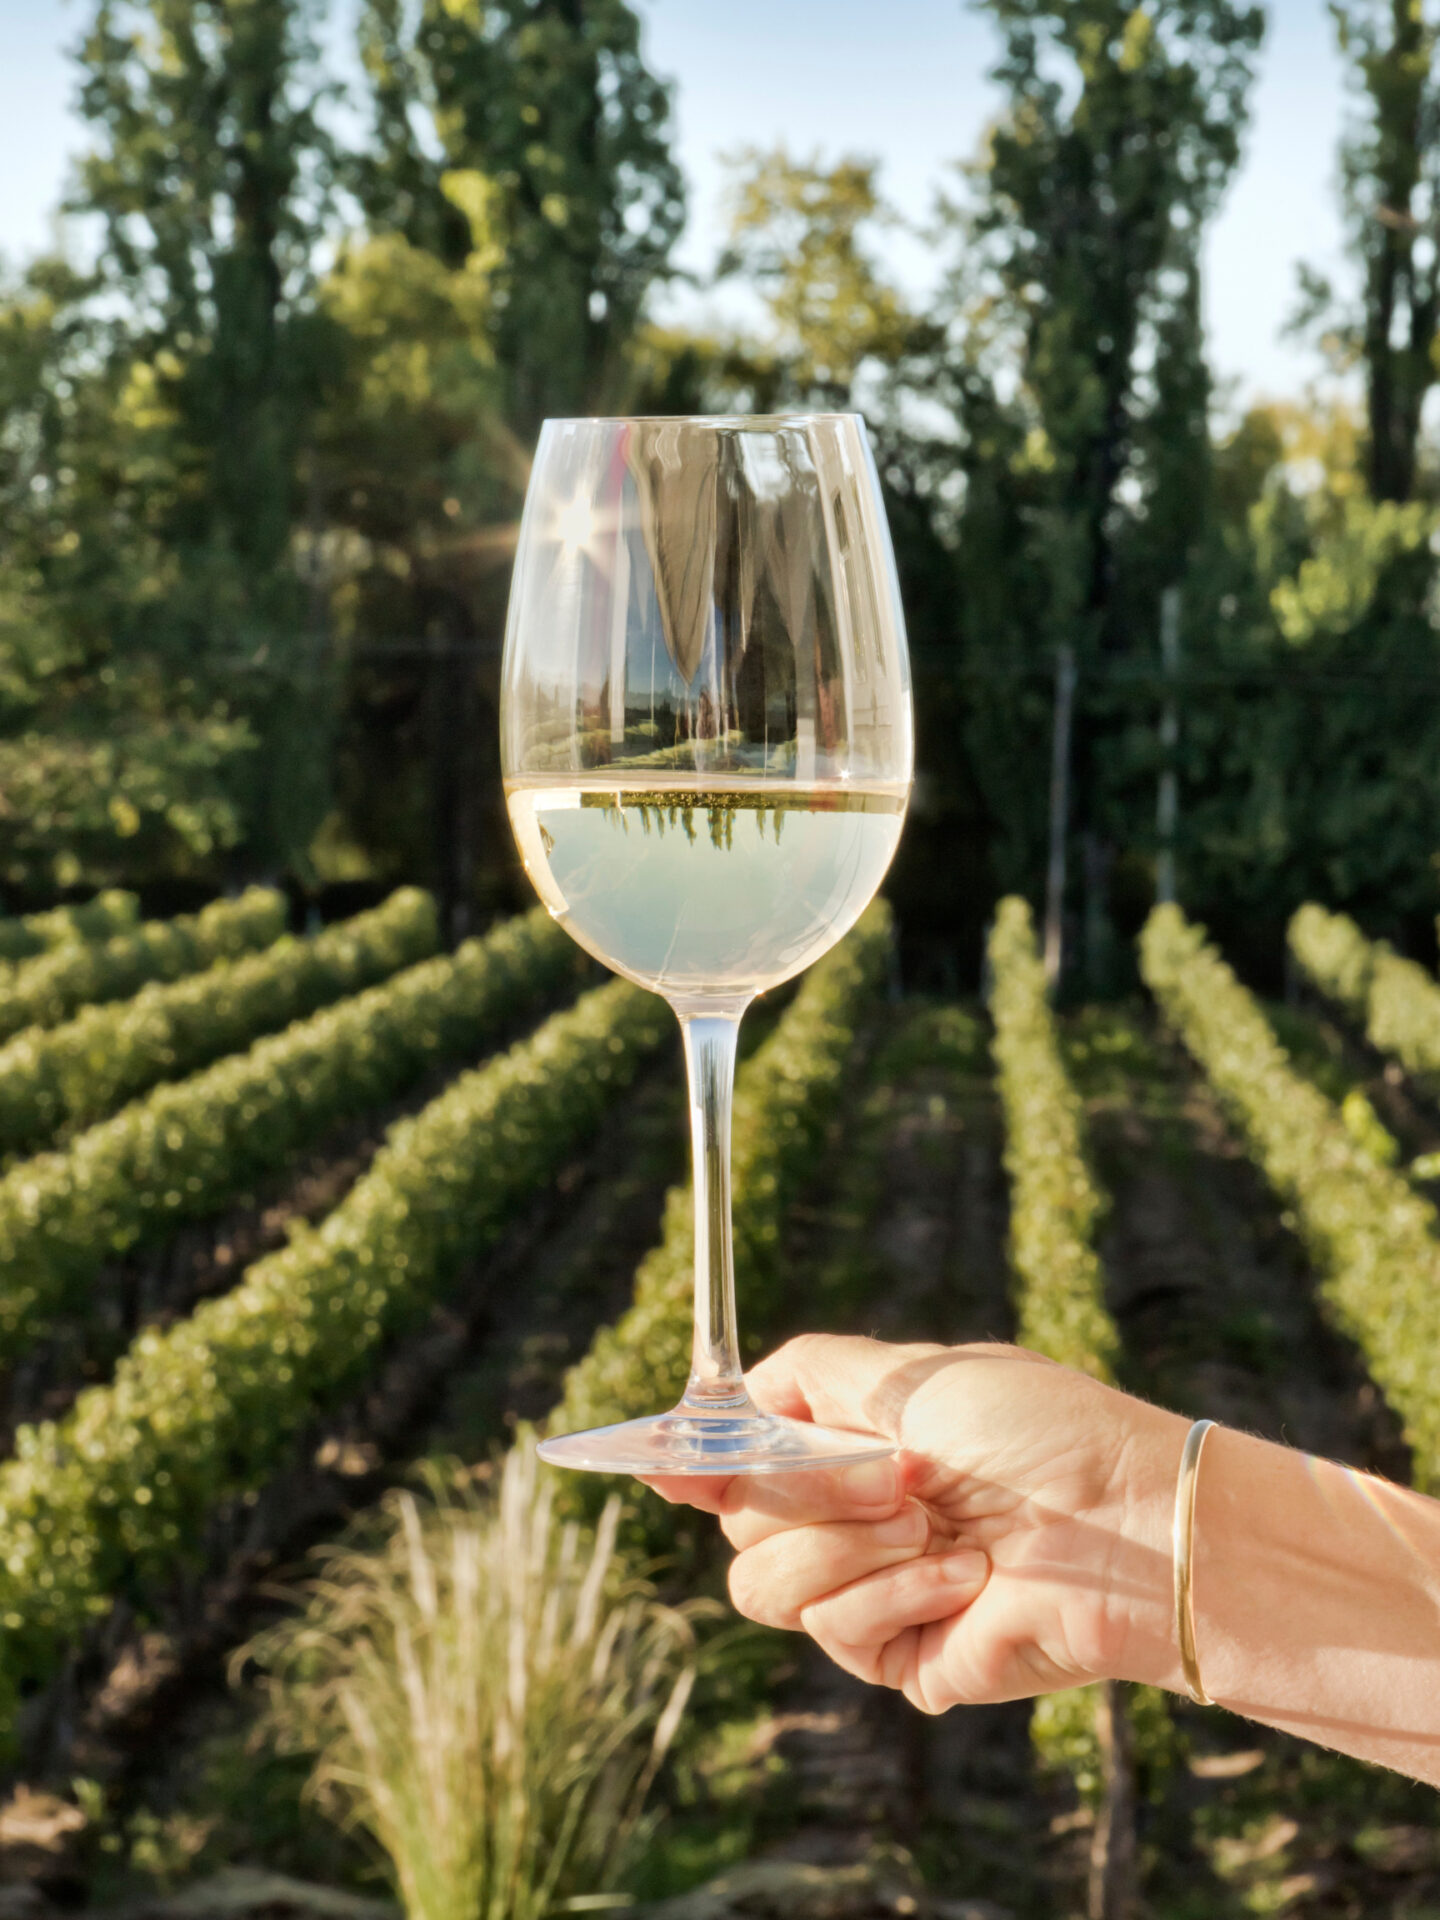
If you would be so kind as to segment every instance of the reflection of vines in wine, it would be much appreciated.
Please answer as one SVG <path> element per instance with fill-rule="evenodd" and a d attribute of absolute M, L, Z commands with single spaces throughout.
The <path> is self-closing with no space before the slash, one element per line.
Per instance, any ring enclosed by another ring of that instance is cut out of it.
<path fill-rule="evenodd" d="M 703 807 L 710 841 L 717 850 L 733 849 L 736 813 L 753 812 L 761 839 L 765 838 L 767 813 L 776 844 L 780 841 L 786 807 L 798 803 L 741 794 L 714 800 L 689 794 L 650 794 L 643 798 L 623 793 L 583 795 L 582 806 L 602 808 L 626 834 L 633 816 L 647 837 L 653 830 L 662 838 L 667 830 L 682 830 L 692 845 L 697 841 L 695 813 Z M 541 831 L 547 853 L 553 851 L 553 840 L 542 824 Z"/>

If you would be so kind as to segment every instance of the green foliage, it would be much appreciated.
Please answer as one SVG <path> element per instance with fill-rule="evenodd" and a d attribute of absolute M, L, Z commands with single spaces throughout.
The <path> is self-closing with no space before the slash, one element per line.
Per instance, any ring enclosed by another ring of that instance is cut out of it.
<path fill-rule="evenodd" d="M 288 910 L 284 896 L 273 889 L 253 888 L 234 901 L 214 901 L 198 913 L 145 924 L 100 943 L 72 941 L 0 974 L 0 1039 L 29 1026 L 54 1027 L 82 1007 L 127 997 L 151 979 L 172 980 L 272 944 L 283 933 Z"/>
<path fill-rule="evenodd" d="M 140 1241 L 161 1237 L 179 1221 L 211 1214 L 340 1120 L 397 1094 L 428 1065 L 473 1054 L 517 1013 L 534 1007 L 576 973 L 577 951 L 542 907 L 449 955 L 430 959 L 285 1029 L 183 1081 L 161 1087 L 80 1135 L 67 1149 L 23 1161 L 0 1181 L 0 1361 L 14 1359 L 42 1335 L 51 1316 L 80 1306 L 86 1286 L 106 1261 Z"/>
<path fill-rule="evenodd" d="M 264 952 L 217 963 L 203 972 L 171 983 L 152 983 L 128 1001 L 86 1009 L 60 1027 L 26 1029 L 0 1050 L 0 1147 L 15 1151 L 93 1123 L 159 1081 L 178 1078 L 313 1010 L 383 978 L 434 950 L 438 937 L 434 902 L 418 889 L 401 889 L 380 907 L 308 939 L 282 938 Z"/>
<path fill-rule="evenodd" d="M 553 1476 L 541 1476 L 532 1448 L 507 1453 L 493 1500 L 433 1474 L 427 1500 L 396 1492 L 386 1503 L 383 1531 L 374 1543 L 328 1551 L 303 1613 L 271 1630 L 248 1650 L 267 1672 L 268 1729 L 285 1750 L 316 1754 L 312 1784 L 323 1806 L 382 1848 L 409 1920 L 543 1920 L 573 1901 L 623 1899 L 623 1876 L 648 1835 L 645 1800 L 678 1727 L 695 1676 L 693 1632 L 685 1612 L 659 1605 L 648 1590 L 625 1577 L 616 1552 L 619 1499 L 608 1503 L 593 1538 L 555 1516 Z"/>
<path fill-rule="evenodd" d="M 1183 580 L 1198 561 L 1209 514 L 1208 376 L 1203 359 L 1198 267 L 1204 227 L 1236 162 L 1263 16 L 1244 0 L 1170 0 L 1142 9 L 1120 0 L 990 0 L 1005 49 L 994 73 L 1005 103 L 963 195 L 946 208 L 959 257 L 942 305 L 955 347 L 940 387 L 954 411 L 965 492 L 958 528 L 961 643 L 975 683 L 964 733 L 992 826 L 992 865 L 1001 886 L 1037 889 L 1044 862 L 1050 702 L 1040 677 L 1058 644 L 1070 645 L 1082 666 L 1073 818 L 1098 839 L 1147 840 L 1153 811 L 1153 716 L 1092 685 L 1118 657 L 1154 661 L 1160 590 Z M 1133 786 L 1144 771 L 1147 826 L 1137 833 Z"/>
<path fill-rule="evenodd" d="M 398 1122 L 368 1171 L 318 1229 L 297 1232 L 289 1246 L 252 1266 L 237 1287 L 171 1327 L 143 1332 L 119 1364 L 112 1383 L 85 1390 L 65 1420 L 19 1431 L 14 1459 L 0 1467 L 0 1682 L 9 1687 L 50 1672 L 68 1640 L 122 1596 L 139 1608 L 191 1553 L 216 1502 L 264 1484 L 308 1421 L 366 1376 L 385 1340 L 426 1314 L 460 1261 L 491 1242 L 515 1208 L 548 1180 L 587 1136 L 669 1026 L 663 1002 L 619 982 L 588 994 L 504 1055 L 460 1078 L 415 1118 Z"/>
<path fill-rule="evenodd" d="M 1020 1343 L 1102 1380 L 1112 1381 L 1120 1340 L 1104 1299 L 1104 1277 L 1092 1241 L 1105 1205 L 1084 1158 L 1081 1105 L 1064 1069 L 1027 903 L 1013 896 L 1000 903 L 988 948 L 994 980 L 991 1002 L 999 1094 L 1006 1121 L 1005 1165 L 1011 1181 L 1010 1253 L 1017 1280 L 1017 1319 Z"/>
<path fill-rule="evenodd" d="M 1195 694 L 1186 701 L 1182 765 L 1183 891 L 1225 925 L 1231 943 L 1262 929 L 1267 947 L 1280 934 L 1280 921 L 1308 898 L 1324 898 L 1383 924 L 1402 914 L 1433 910 L 1435 821 L 1440 803 L 1440 731 L 1435 703 L 1426 696 L 1435 672 L 1434 630 L 1426 606 L 1434 574 L 1431 504 L 1376 501 L 1366 490 L 1362 425 L 1346 404 L 1257 408 L 1216 461 L 1225 470 L 1226 506 L 1187 600 L 1186 653 L 1198 663 Z"/>
<path fill-rule="evenodd" d="M 79 905 L 62 907 L 16 919 L 0 919 L 0 961 L 14 963 L 78 942 L 103 942 L 134 928 L 138 922 L 139 902 L 134 893 L 112 888 Z"/>
<path fill-rule="evenodd" d="M 527 443 L 546 415 L 573 415 L 613 406 L 630 338 L 646 292 L 665 269 L 683 218 L 683 186 L 667 145 L 668 89 L 648 71 L 641 56 L 639 19 L 625 0 L 422 0 L 412 16 L 399 0 L 367 0 L 361 23 L 361 47 L 375 107 L 375 145 L 354 171 L 369 219 L 457 267 L 472 248 L 464 194 L 447 175 L 465 174 L 488 195 L 488 223 L 498 247 L 492 341 L 503 381 L 504 419 Z M 432 139 L 416 135 L 425 120 Z"/>
<path fill-rule="evenodd" d="M 71 655 L 31 687 L 21 730 L 0 741 L 0 875 L 15 885 L 63 886 L 215 871 L 217 855 L 239 847 L 245 833 L 242 772 L 258 745 L 249 720 L 228 716 L 216 701 L 202 702 L 195 682 L 182 675 L 173 681 L 132 659 L 120 667 Z"/>
<path fill-rule="evenodd" d="M 1031 1721 L 1031 1741 L 1043 1769 L 1070 1778 L 1083 1804 L 1095 1810 L 1101 1804 L 1105 1791 L 1105 1762 L 1097 1732 L 1093 1688 L 1080 1688 L 1042 1696 L 1034 1702 Z M 1185 1745 L 1174 1724 L 1165 1690 L 1149 1686 L 1130 1686 L 1124 1692 L 1139 1788 L 1143 1797 L 1158 1801 Z"/>
<path fill-rule="evenodd" d="M 1346 1011 L 1363 1023 L 1366 1017 L 1376 955 L 1372 946 L 1349 915 L 1331 913 L 1314 903 L 1305 903 L 1291 917 L 1287 938 L 1293 955 L 1321 992 L 1337 1001 Z"/>
<path fill-rule="evenodd" d="M 1395 953 L 1386 942 L 1369 942 L 1352 920 L 1309 903 L 1292 918 L 1289 936 L 1292 952 L 1321 991 L 1336 999 L 1359 1022 L 1369 1043 L 1382 1053 L 1392 1054 L 1413 1074 L 1434 1080 L 1440 1073 L 1440 987 L 1425 969 Z"/>
<path fill-rule="evenodd" d="M 0 709 L 0 871 L 11 882 L 71 886 L 101 877 L 184 870 L 238 841 L 242 822 L 234 780 L 256 742 L 252 731 L 196 680 L 194 657 L 176 658 L 157 607 L 174 583 L 175 565 L 148 513 L 166 466 L 167 413 L 155 405 L 148 376 L 136 370 L 116 305 L 97 307 L 97 282 L 56 261 L 40 261 L 16 286 L 0 286 Z"/>
<path fill-rule="evenodd" d="M 733 1204 L 737 1297 L 743 1326 L 748 1305 L 779 1293 L 783 1280 L 778 1268 L 782 1227 L 797 1185 L 814 1166 L 860 1014 L 883 975 L 892 936 L 889 909 L 880 901 L 869 907 L 850 936 L 812 970 L 776 1029 L 737 1075 L 732 1132 Z M 672 1189 L 667 1201 L 662 1239 L 637 1270 L 633 1304 L 610 1326 L 598 1331 L 588 1353 L 567 1375 L 564 1400 L 551 1419 L 551 1431 L 567 1432 L 637 1416 L 681 1395 L 691 1361 L 694 1261 L 692 1192 L 688 1187 Z"/>
<path fill-rule="evenodd" d="M 1437 376 L 1435 341 L 1440 312 L 1440 259 L 1424 237 L 1427 223 L 1434 218 L 1440 174 L 1440 95 L 1435 76 L 1437 34 L 1419 0 L 1331 0 L 1330 10 L 1361 110 L 1347 131 L 1341 153 L 1342 192 L 1352 255 L 1361 269 L 1361 294 L 1355 301 L 1338 300 L 1329 282 L 1313 269 L 1303 269 L 1299 326 L 1319 326 L 1332 360 L 1347 372 L 1358 359 L 1364 369 L 1368 415 L 1367 478 L 1372 499 L 1381 504 L 1409 501 L 1417 486 L 1423 410 Z"/>
<path fill-rule="evenodd" d="M 14 583 L 50 633 L 61 672 L 40 732 L 56 759 L 48 778 L 77 812 L 66 837 L 92 841 L 98 823 L 82 809 L 77 769 L 104 758 L 107 716 L 144 723 L 112 734 L 132 775 L 148 766 L 167 791 L 170 832 L 209 851 L 244 834 L 261 857 L 303 853 L 325 794 L 324 716 L 305 584 L 291 562 L 291 540 L 306 503 L 302 453 L 320 391 L 327 332 L 311 301 L 315 244 L 327 218 L 330 149 L 317 114 L 313 7 L 304 0 L 95 0 L 82 42 L 78 108 L 93 133 L 69 201 L 103 236 L 89 272 L 42 261 L 23 284 L 9 326 L 26 341 L 30 379 L 14 393 L 6 510 Z M 120 808 L 110 838 L 134 836 L 151 812 L 115 777 L 96 796 Z"/>
<path fill-rule="evenodd" d="M 921 328 L 894 288 L 885 281 L 867 247 L 868 232 L 896 224 L 896 218 L 879 195 L 876 162 L 852 157 L 825 168 L 817 158 L 796 162 L 783 146 L 770 151 L 749 148 L 731 158 L 729 244 L 720 264 L 721 274 L 742 273 L 766 302 L 773 336 L 757 351 L 732 349 L 730 366 L 716 368 L 749 389 L 752 405 L 771 405 L 780 398 L 807 398 L 847 405 L 863 363 L 893 364 L 917 343 Z"/>
<path fill-rule="evenodd" d="M 1294 1071 L 1255 1000 L 1204 937 L 1174 906 L 1156 908 L 1142 935 L 1141 956 L 1145 981 L 1235 1118 L 1252 1156 L 1287 1207 L 1322 1277 L 1322 1292 L 1365 1357 L 1368 1371 L 1402 1421 L 1413 1456 L 1415 1484 L 1425 1490 L 1440 1487 L 1440 1401 L 1435 1385 L 1440 1345 L 1440 1215 L 1399 1173 L 1379 1163 L 1352 1136 L 1332 1101 Z"/>
<path fill-rule="evenodd" d="M 1323 635 L 1344 635 L 1360 624 L 1375 606 L 1383 581 L 1396 572 L 1398 562 L 1408 562 L 1410 573 L 1427 577 L 1430 543 L 1440 528 L 1440 514 L 1428 504 L 1414 500 L 1404 505 L 1351 493 L 1341 501 L 1336 526 L 1327 529 L 1293 577 L 1279 580 L 1270 593 L 1271 604 L 1281 636 L 1293 645 L 1304 645 Z"/>
<path fill-rule="evenodd" d="M 1399 1143 L 1383 1124 L 1366 1094 L 1358 1087 L 1347 1090 L 1340 1103 L 1341 1120 L 1352 1139 L 1368 1156 L 1379 1164 L 1392 1166 L 1398 1163 L 1400 1156 Z"/>
<path fill-rule="evenodd" d="M 1272 1004 L 1265 1009 L 1276 1037 L 1288 1055 L 1295 1070 L 1311 1082 L 1338 1107 L 1343 1124 L 1356 1144 L 1380 1164 L 1397 1165 L 1401 1156 L 1400 1142 L 1384 1125 L 1361 1081 L 1363 1076 L 1349 1057 L 1344 1037 L 1329 1024 L 1304 1011 L 1281 1004 Z M 1423 1165 L 1423 1161 L 1411 1165 L 1412 1178 Z"/>
<path fill-rule="evenodd" d="M 0 555 L 0 873 L 13 884 L 65 885 L 180 870 L 236 843 L 242 830 L 232 776 L 256 743 L 249 729 L 198 688 L 188 667 L 171 660 L 162 669 L 150 644 L 158 627 L 153 610 L 164 562 L 137 527 L 120 528 L 137 476 L 148 468 L 116 389 L 97 370 L 106 352 L 94 329 L 65 314 L 85 290 L 32 288 L 0 292 L 0 363 L 18 376 L 17 359 L 34 359 L 29 380 L 0 381 L 0 519 L 6 535 Z M 144 645 L 132 641 L 116 601 L 123 597 L 152 602 Z M 21 333 L 34 335 L 31 354 L 16 351 Z"/>

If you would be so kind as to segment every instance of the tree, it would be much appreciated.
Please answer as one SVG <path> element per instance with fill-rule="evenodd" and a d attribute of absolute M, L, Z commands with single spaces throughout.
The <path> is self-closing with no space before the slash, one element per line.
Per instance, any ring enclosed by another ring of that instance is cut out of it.
<path fill-rule="evenodd" d="M 95 309 L 93 279 L 56 260 L 42 260 L 0 293 L 0 843 L 0 878 L 12 886 L 42 889 L 205 869 L 243 838 L 243 790 L 256 739 L 248 725 L 196 677 L 193 667 L 152 641 L 175 570 L 147 511 L 153 467 L 166 461 L 167 430 L 156 423 L 145 383 L 113 350 L 113 322 Z"/>
<path fill-rule="evenodd" d="M 1341 175 L 1352 252 L 1361 268 L 1362 286 L 1358 307 L 1338 300 L 1328 280 L 1311 269 L 1302 270 L 1303 301 L 1296 325 L 1323 324 L 1337 358 L 1364 363 L 1368 422 L 1367 479 L 1376 501 L 1407 502 L 1416 491 L 1418 452 L 1425 399 L 1440 374 L 1434 357 L 1440 312 L 1440 254 L 1435 223 L 1440 211 L 1440 86 L 1435 77 L 1436 27 L 1425 18 L 1423 0 L 1333 0 L 1331 12 L 1362 108 L 1341 149 Z"/>
<path fill-rule="evenodd" d="M 806 162 L 793 161 L 783 146 L 768 152 L 749 147 L 731 158 L 729 243 L 716 277 L 741 273 L 761 295 L 769 314 L 771 335 L 762 348 L 780 382 L 794 394 L 826 404 L 850 404 L 861 367 L 868 361 L 893 366 L 916 344 L 917 322 L 894 287 L 887 283 L 867 245 L 868 231 L 896 225 L 896 217 L 880 196 L 875 160 L 848 156 L 827 169 L 816 155 Z"/>
<path fill-rule="evenodd" d="M 265 737 L 247 804 L 250 843 L 256 858 L 300 857 L 323 805 L 325 756 L 315 727 L 325 700 L 309 596 L 293 562 L 293 541 L 306 510 L 305 455 L 324 362 L 324 330 L 311 309 L 315 249 L 325 216 L 333 153 L 320 121 L 312 0 L 99 0 L 81 46 L 81 110 L 96 140 L 80 163 L 69 207 L 97 219 L 104 239 L 87 296 L 110 387 L 147 441 L 146 463 L 127 477 L 126 506 L 161 562 L 162 581 L 138 597 L 123 578 L 113 577 L 106 612 L 119 654 L 156 651 Z"/>
<path fill-rule="evenodd" d="M 625 0 L 416 0 L 366 0 L 360 31 L 375 113 L 374 152 L 356 168 L 356 187 L 375 230 L 393 230 L 455 267 L 471 248 L 467 219 L 444 188 L 446 172 L 474 172 L 493 185 L 492 228 L 503 259 L 495 272 L 492 341 L 508 424 L 527 443 L 546 415 L 578 414 L 616 404 L 625 387 L 627 352 L 646 294 L 665 269 L 684 217 L 682 182 L 668 147 L 669 90 L 644 66 L 638 18 Z M 414 121 L 423 113 L 431 136 L 421 142 Z"/>
<path fill-rule="evenodd" d="M 966 501 L 960 524 L 961 625 L 975 692 L 968 735 L 973 763 L 996 825 L 1001 884 L 1037 890 L 1043 859 L 1048 732 L 1045 693 L 1054 647 L 1067 644 L 1081 663 L 1077 815 L 1095 841 L 1092 879 L 1105 867 L 1103 842 L 1135 819 L 1134 781 L 1154 755 L 1137 743 L 1154 719 L 1093 689 L 1114 679 L 1105 662 L 1154 651 L 1159 588 L 1182 579 L 1203 521 L 1208 388 L 1199 313 L 1199 250 L 1204 226 L 1236 161 L 1262 16 L 1244 0 L 1160 0 L 1145 8 L 1120 0 L 989 0 L 1004 43 L 995 73 L 1007 100 L 981 159 L 965 171 L 969 190 L 943 210 L 961 248 L 946 300 Z"/>
<path fill-rule="evenodd" d="M 489 609 L 513 551 L 514 524 L 491 520 L 499 487 L 513 488 L 527 458 L 499 421 L 500 381 L 491 344 L 494 277 L 503 263 L 490 218 L 494 195 L 479 175 L 446 175 L 447 189 L 468 212 L 472 250 L 455 268 L 396 233 L 354 236 L 318 288 L 319 307 L 335 329 L 336 349 L 327 404 L 317 423 L 314 453 L 324 534 L 319 563 L 332 613 L 333 642 L 346 678 L 335 811 L 324 827 L 318 855 L 326 877 L 407 877 L 434 886 L 456 911 L 468 894 L 478 806 L 495 814 L 498 795 L 481 794 L 474 770 L 488 763 L 490 724 L 476 709 L 473 673 L 479 608 Z"/>
<path fill-rule="evenodd" d="M 1404 937 L 1407 923 L 1424 925 L 1428 950 L 1434 887 L 1433 852 L 1440 834 L 1440 720 L 1435 700 L 1436 646 L 1426 599 L 1434 572 L 1435 509 L 1423 502 L 1375 501 L 1366 485 L 1367 439 L 1363 414 L 1343 402 L 1256 408 L 1215 452 L 1218 535 L 1203 558 L 1216 618 L 1209 663 L 1221 672 L 1188 729 L 1192 802 L 1188 844 L 1191 879 L 1213 918 L 1242 953 L 1279 952 L 1284 919 L 1306 897 L 1342 903 L 1380 931 Z"/>
<path fill-rule="evenodd" d="M 1016 337 L 1023 387 L 1054 500 L 1055 611 L 1060 629 L 1107 648 L 1126 644 L 1115 625 L 1116 533 L 1127 517 L 1123 483 L 1138 481 L 1136 424 L 1155 405 L 1156 362 L 1173 354 L 1177 328 L 1191 335 L 1181 350 L 1193 364 L 1196 261 L 1203 225 L 1235 163 L 1262 16 L 1242 0 L 1161 0 L 1151 8 L 1134 8 L 1125 0 L 992 0 L 1006 50 L 994 73 L 1008 97 L 986 164 L 972 175 L 981 197 L 964 228 L 982 252 L 975 292 L 999 300 Z"/>
<path fill-rule="evenodd" d="M 376 743 L 381 726 L 418 744 L 404 812 L 412 848 L 428 837 L 435 856 L 431 874 L 457 930 L 474 898 L 490 908 L 519 897 L 520 878 L 494 766 L 499 645 L 512 550 L 535 436 L 544 417 L 625 410 L 640 375 L 632 357 L 643 300 L 666 266 L 683 218 L 682 182 L 668 150 L 669 90 L 645 67 L 638 18 L 626 0 L 364 0 L 359 33 L 374 119 L 371 139 L 347 170 L 375 243 L 400 242 L 411 283 L 426 258 L 445 276 L 469 275 L 464 346 L 442 327 L 424 377 L 430 396 L 408 414 L 411 430 L 436 434 L 409 497 L 426 505 L 400 543 L 407 555 L 404 581 L 392 576 L 387 593 L 373 567 L 367 585 L 379 648 L 353 681 L 344 725 L 351 741 Z M 405 492 L 393 463 L 381 462 L 392 478 L 377 489 L 365 483 L 366 515 Z M 375 838 L 352 805 L 346 812 L 359 839 Z M 393 795 L 392 778 L 358 783 Z M 370 763 L 363 745 L 351 772 Z"/>

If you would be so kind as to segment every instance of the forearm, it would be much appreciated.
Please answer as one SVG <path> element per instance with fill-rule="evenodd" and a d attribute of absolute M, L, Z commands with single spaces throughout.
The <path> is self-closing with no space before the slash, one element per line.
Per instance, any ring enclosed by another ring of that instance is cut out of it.
<path fill-rule="evenodd" d="M 1347 1468 L 1221 1427 L 1208 1436 L 1199 1475 L 1193 1561 L 1198 1656 L 1205 1687 L 1215 1700 L 1242 1715 L 1440 1785 L 1440 1502 Z M 1129 1643 L 1127 1658 L 1138 1670 L 1126 1675 L 1184 1691 L 1167 1589 Z M 1149 1453 L 1156 1491 L 1143 1502 L 1148 1546 L 1166 1556 L 1175 1477 L 1161 1463 L 1177 1453 L 1174 1427 L 1153 1431 Z"/>

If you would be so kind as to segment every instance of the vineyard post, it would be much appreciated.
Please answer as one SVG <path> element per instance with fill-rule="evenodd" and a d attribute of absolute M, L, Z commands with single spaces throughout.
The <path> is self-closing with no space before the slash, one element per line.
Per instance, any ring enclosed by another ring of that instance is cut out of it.
<path fill-rule="evenodd" d="M 1162 667 L 1166 684 L 1161 710 L 1159 733 L 1161 761 L 1157 799 L 1157 831 L 1158 847 L 1155 894 L 1157 905 L 1176 902 L 1176 865 L 1175 844 L 1178 814 L 1178 781 L 1176 760 L 1179 732 L 1177 685 L 1180 661 L 1180 588 L 1173 584 L 1162 591 L 1160 606 L 1160 644 Z"/>
<path fill-rule="evenodd" d="M 1068 821 L 1072 720 L 1077 671 L 1073 649 L 1066 644 L 1057 651 L 1049 820 L 1049 844 L 1044 941 L 1044 967 L 1047 986 L 1052 993 L 1058 985 L 1063 962 L 1063 919 L 1066 876 L 1066 841 Z"/>
<path fill-rule="evenodd" d="M 1108 1679 L 1095 1689 L 1095 1727 L 1102 1760 L 1104 1791 L 1092 1839 L 1088 1892 L 1088 1920 L 1133 1920 L 1138 1899 L 1137 1822 L 1137 1789 L 1133 1726 L 1123 1683 Z"/>

